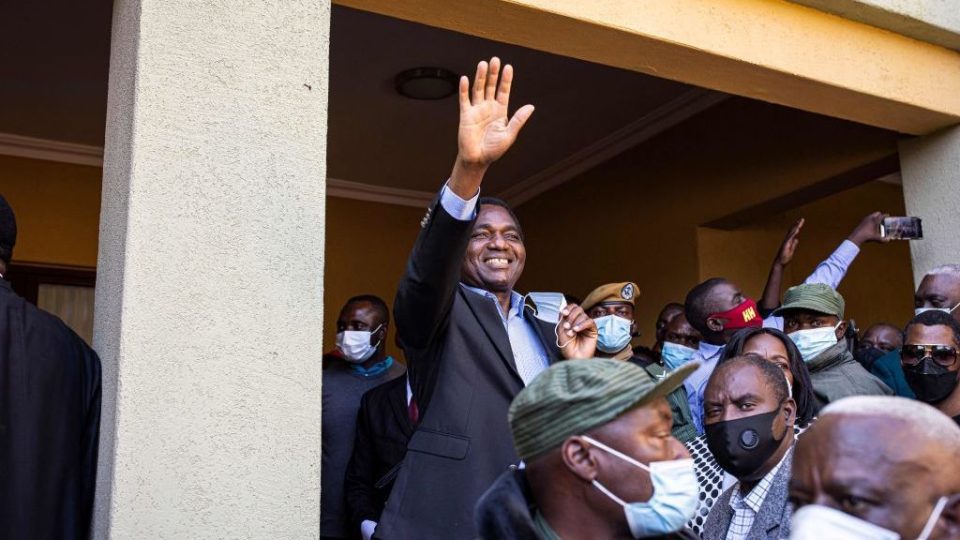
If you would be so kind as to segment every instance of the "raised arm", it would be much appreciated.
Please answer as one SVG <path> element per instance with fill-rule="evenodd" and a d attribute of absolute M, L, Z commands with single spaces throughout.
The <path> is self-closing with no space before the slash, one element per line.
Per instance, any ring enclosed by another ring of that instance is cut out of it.
<path fill-rule="evenodd" d="M 422 228 L 410 256 L 405 274 L 400 282 L 394 308 L 398 331 L 404 346 L 414 350 L 427 347 L 445 323 L 460 276 L 460 271 L 476 212 L 476 204 L 483 178 L 488 168 L 512 146 L 520 130 L 533 112 L 533 105 L 522 106 L 510 119 L 507 115 L 514 70 L 508 65 L 501 70 L 500 60 L 494 56 L 489 63 L 479 62 L 472 89 L 466 76 L 459 81 L 459 104 L 458 153 L 449 180 L 422 223 Z M 415 365 L 411 376 L 417 378 Z"/>
<path fill-rule="evenodd" d="M 766 317 L 771 312 L 779 306 L 784 269 L 792 260 L 799 242 L 799 234 L 805 222 L 804 218 L 800 218 L 793 225 L 785 237 L 771 266 L 765 286 L 758 306 L 762 316 Z"/>
<path fill-rule="evenodd" d="M 804 283 L 822 283 L 836 289 L 846 274 L 850 266 L 859 253 L 863 245 L 868 242 L 883 243 L 889 242 L 890 238 L 885 238 L 880 235 L 880 225 L 887 214 L 877 211 L 864 217 L 848 236 L 829 257 L 820 263 L 806 279 Z"/>

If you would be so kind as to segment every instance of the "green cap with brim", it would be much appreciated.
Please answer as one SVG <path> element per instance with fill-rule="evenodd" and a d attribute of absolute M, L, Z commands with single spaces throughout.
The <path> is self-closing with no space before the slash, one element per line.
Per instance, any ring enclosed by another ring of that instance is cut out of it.
<path fill-rule="evenodd" d="M 568 437 L 582 434 L 607 423 L 635 407 L 647 404 L 676 390 L 690 374 L 700 366 L 695 362 L 687 363 L 656 381 L 642 368 L 628 362 L 604 358 L 581 360 L 566 360 L 555 364 L 540 374 L 515 397 L 509 408 L 508 417 L 516 449 L 522 460 L 530 461 L 559 446 Z"/>
<path fill-rule="evenodd" d="M 795 310 L 806 310 L 828 315 L 834 315 L 840 319 L 844 318 L 845 302 L 842 296 L 832 288 L 822 283 L 812 283 L 791 287 L 785 292 L 783 305 L 772 313 L 776 316 L 782 316 L 785 312 Z"/>

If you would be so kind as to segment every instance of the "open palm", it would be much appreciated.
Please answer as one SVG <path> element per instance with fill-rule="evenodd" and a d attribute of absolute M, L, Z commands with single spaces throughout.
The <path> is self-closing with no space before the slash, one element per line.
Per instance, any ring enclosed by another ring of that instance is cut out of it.
<path fill-rule="evenodd" d="M 500 60 L 494 56 L 489 63 L 479 62 L 472 90 L 466 76 L 460 79 L 459 89 L 460 121 L 458 135 L 459 158 L 465 163 L 486 166 L 500 158 L 512 145 L 522 127 L 532 114 L 534 109 L 533 105 L 526 105 L 518 110 L 512 118 L 508 119 L 509 96 L 513 77 L 513 68 L 509 64 L 503 68 L 502 77 L 500 71 Z"/>

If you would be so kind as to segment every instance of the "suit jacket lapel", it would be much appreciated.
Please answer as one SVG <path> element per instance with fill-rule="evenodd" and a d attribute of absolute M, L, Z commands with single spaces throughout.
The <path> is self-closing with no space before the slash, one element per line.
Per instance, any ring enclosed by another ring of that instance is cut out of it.
<path fill-rule="evenodd" d="M 410 420 L 408 407 L 406 397 L 406 384 L 399 384 L 394 386 L 388 396 L 389 407 L 392 413 L 395 417 L 404 435 L 408 438 L 412 436 L 415 428 Z"/>
<path fill-rule="evenodd" d="M 484 331 L 493 344 L 509 370 L 522 384 L 522 380 L 517 370 L 508 335 L 497 306 L 488 298 L 468 290 L 461 286 L 460 291 L 468 306 L 475 315 Z"/>
<path fill-rule="evenodd" d="M 730 506 L 730 502 L 733 493 L 732 489 L 737 489 L 736 484 L 733 488 L 723 492 L 714 504 L 709 513 L 718 512 L 718 522 L 724 526 L 719 528 L 705 529 L 703 536 L 704 540 L 722 540 L 726 538 L 727 530 L 732 520 L 733 515 L 733 511 Z"/>
<path fill-rule="evenodd" d="M 788 510 L 788 501 L 789 481 L 792 469 L 792 455 L 793 449 L 791 448 L 785 457 L 783 463 L 771 483 L 770 488 L 762 504 L 746 540 L 766 540 L 771 532 L 783 526 L 784 519 L 789 520 L 789 514 L 784 515 Z M 773 536 L 779 539 L 779 533 Z"/>

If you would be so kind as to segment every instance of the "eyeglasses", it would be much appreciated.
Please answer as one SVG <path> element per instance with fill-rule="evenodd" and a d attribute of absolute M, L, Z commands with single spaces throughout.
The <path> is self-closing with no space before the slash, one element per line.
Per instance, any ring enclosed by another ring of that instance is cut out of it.
<path fill-rule="evenodd" d="M 957 350 L 954 346 L 938 345 L 912 344 L 906 344 L 902 347 L 901 354 L 901 359 L 903 364 L 912 366 L 919 364 L 923 359 L 928 357 L 932 358 L 934 362 L 941 366 L 949 368 L 955 364 L 957 360 Z"/>

